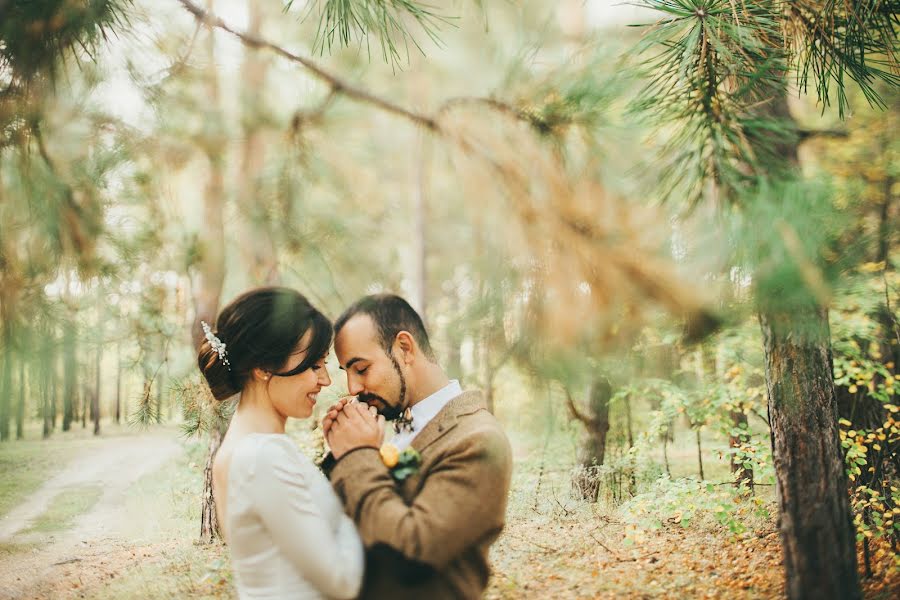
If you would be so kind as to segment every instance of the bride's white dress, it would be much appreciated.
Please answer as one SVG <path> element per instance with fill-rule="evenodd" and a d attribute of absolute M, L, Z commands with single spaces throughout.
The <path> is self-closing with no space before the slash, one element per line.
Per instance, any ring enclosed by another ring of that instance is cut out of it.
<path fill-rule="evenodd" d="M 225 524 L 237 591 L 242 600 L 288 598 L 294 599 L 353 598 L 358 594 L 362 580 L 364 555 L 362 545 L 352 520 L 344 514 L 341 503 L 326 478 L 285 434 L 250 434 L 234 448 L 229 469 Z"/>

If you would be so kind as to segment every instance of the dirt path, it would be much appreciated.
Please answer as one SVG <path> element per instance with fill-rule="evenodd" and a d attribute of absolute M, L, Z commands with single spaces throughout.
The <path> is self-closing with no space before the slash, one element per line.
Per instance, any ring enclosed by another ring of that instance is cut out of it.
<path fill-rule="evenodd" d="M 181 452 L 181 446 L 171 432 L 153 432 L 134 436 L 111 438 L 77 458 L 0 521 L 0 545 L 14 548 L 22 544 L 24 551 L 0 555 L 0 598 L 23 598 L 58 597 L 58 583 L 66 578 L 67 572 L 75 563 L 102 561 L 102 556 L 129 546 L 124 532 L 127 525 L 124 500 L 129 487 L 144 475 L 152 473 Z M 50 534 L 22 533 L 32 521 L 44 513 L 59 493 L 85 486 L 96 486 L 103 490 L 100 498 L 90 510 L 78 517 L 71 529 Z"/>

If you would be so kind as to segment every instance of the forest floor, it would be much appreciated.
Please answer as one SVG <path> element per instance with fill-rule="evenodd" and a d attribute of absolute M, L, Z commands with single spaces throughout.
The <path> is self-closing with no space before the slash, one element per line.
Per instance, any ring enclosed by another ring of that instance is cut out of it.
<path fill-rule="evenodd" d="M 146 433 L 71 441 L 71 452 L 61 457 L 55 474 L 0 519 L 0 598 L 235 598 L 224 546 L 196 544 L 199 527 L 199 495 L 204 455 L 203 443 L 180 441 L 176 429 L 162 428 Z M 546 445 L 537 453 L 527 443 L 514 439 L 516 466 L 506 529 L 492 550 L 494 573 L 486 599 L 551 598 L 783 598 L 783 573 L 779 540 L 773 517 L 758 518 L 738 536 L 713 519 L 699 515 L 685 528 L 673 518 L 664 518 L 654 527 L 639 527 L 623 507 L 580 501 L 570 491 L 566 454 Z M 887 548 L 875 546 L 873 576 L 863 581 L 867 599 L 900 598 L 900 575 Z M 672 452 L 673 475 L 681 461 L 688 465 L 689 457 Z M 5 455 L 15 443 L 0 448 L 0 466 Z"/>

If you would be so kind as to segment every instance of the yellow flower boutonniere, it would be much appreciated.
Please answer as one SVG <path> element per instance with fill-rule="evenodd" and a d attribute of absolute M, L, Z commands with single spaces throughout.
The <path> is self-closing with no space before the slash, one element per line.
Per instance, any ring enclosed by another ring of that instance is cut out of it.
<path fill-rule="evenodd" d="M 382 460 L 385 465 L 390 471 L 393 478 L 398 481 L 402 481 L 417 471 L 421 463 L 421 457 L 415 449 L 410 447 L 400 452 L 398 448 L 391 444 L 384 444 L 379 451 Z"/>
<path fill-rule="evenodd" d="M 391 469 L 397 465 L 400 453 L 397 447 L 391 444 L 384 444 L 380 449 L 380 455 L 385 466 Z"/>

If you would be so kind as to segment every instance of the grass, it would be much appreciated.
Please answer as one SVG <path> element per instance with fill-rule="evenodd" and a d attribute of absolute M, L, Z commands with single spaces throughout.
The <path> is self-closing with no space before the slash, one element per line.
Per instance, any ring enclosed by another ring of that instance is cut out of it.
<path fill-rule="evenodd" d="M 92 485 L 69 488 L 61 492 L 54 497 L 46 511 L 39 516 L 23 533 L 47 533 L 67 530 L 72 527 L 76 518 L 80 515 L 87 512 L 94 506 L 101 496 L 103 491 L 100 486 Z"/>

